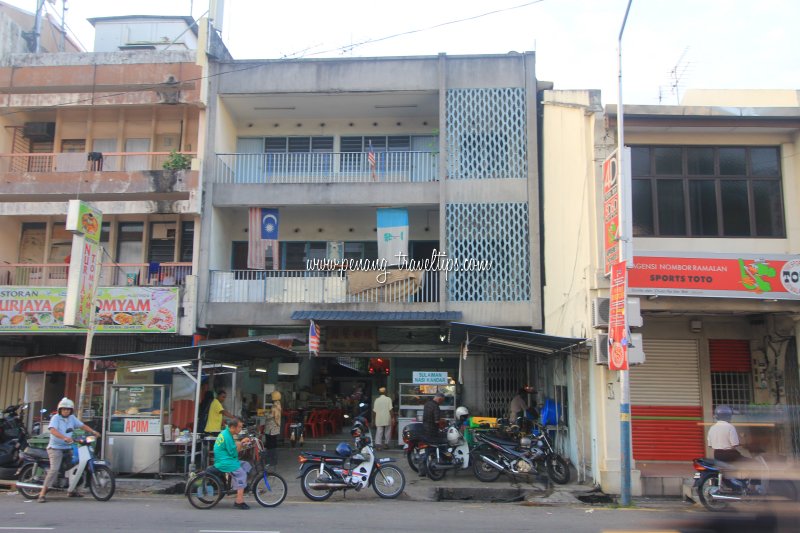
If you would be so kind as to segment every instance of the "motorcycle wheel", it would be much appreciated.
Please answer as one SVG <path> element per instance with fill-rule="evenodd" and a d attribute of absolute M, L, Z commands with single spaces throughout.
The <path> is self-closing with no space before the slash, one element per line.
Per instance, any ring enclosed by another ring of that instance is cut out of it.
<path fill-rule="evenodd" d="M 223 497 L 221 482 L 214 476 L 201 474 L 189 480 L 186 486 L 185 494 L 191 505 L 198 509 L 209 509 L 215 506 Z"/>
<path fill-rule="evenodd" d="M 20 474 L 19 479 L 20 483 L 40 483 L 44 480 L 37 480 L 34 474 L 35 472 L 33 464 L 29 464 L 24 467 Z M 36 499 L 41 491 L 21 487 L 17 487 L 17 490 L 27 499 Z"/>
<path fill-rule="evenodd" d="M 259 476 L 252 489 L 253 494 L 257 502 L 264 507 L 276 507 L 282 503 L 286 497 L 287 493 L 287 485 L 284 479 L 280 475 L 270 472 Z"/>
<path fill-rule="evenodd" d="M 547 461 L 547 471 L 548 475 L 553 482 L 557 484 L 565 484 L 569 482 L 570 478 L 570 471 L 567 463 L 560 455 L 552 455 Z"/>
<path fill-rule="evenodd" d="M 436 468 L 436 461 L 433 455 L 431 455 L 426 458 L 427 464 L 426 463 L 427 471 L 427 477 L 434 481 L 438 481 L 444 478 L 446 473 L 446 469 L 440 469 Z"/>
<path fill-rule="evenodd" d="M 409 467 L 415 472 L 419 472 L 418 460 L 419 462 L 419 452 L 418 448 L 414 447 L 414 448 L 409 449 L 406 455 Z"/>
<path fill-rule="evenodd" d="M 388 465 L 380 468 L 375 475 L 372 482 L 373 488 L 378 496 L 385 499 L 393 499 L 398 497 L 404 490 L 406 480 L 404 474 L 398 467 L 392 465 Z"/>
<path fill-rule="evenodd" d="M 333 493 L 333 489 L 312 489 L 307 485 L 310 483 L 316 481 L 319 476 L 319 468 L 309 468 L 302 477 L 301 484 L 301 489 L 304 495 L 309 499 L 313 501 L 323 501 L 328 499 Z M 323 475 L 323 477 L 331 478 L 329 472 L 325 468 Z"/>
<path fill-rule="evenodd" d="M 493 460 L 497 459 L 496 455 L 491 452 L 481 452 L 474 455 L 475 460 L 473 464 L 473 473 L 477 479 L 483 482 L 494 482 L 500 477 L 501 472 L 489 464 L 484 462 L 481 458 L 481 453 L 488 456 Z"/>
<path fill-rule="evenodd" d="M 714 512 L 723 511 L 729 506 L 728 502 L 723 500 L 714 500 L 711 496 L 719 490 L 719 476 L 715 474 L 707 474 L 702 478 L 698 488 L 698 496 L 701 503 L 707 510 Z"/>
<path fill-rule="evenodd" d="M 88 473 L 89 479 L 89 489 L 95 499 L 99 501 L 109 501 L 115 492 L 115 478 L 113 473 L 110 468 L 104 465 L 95 465 L 93 473 Z"/>

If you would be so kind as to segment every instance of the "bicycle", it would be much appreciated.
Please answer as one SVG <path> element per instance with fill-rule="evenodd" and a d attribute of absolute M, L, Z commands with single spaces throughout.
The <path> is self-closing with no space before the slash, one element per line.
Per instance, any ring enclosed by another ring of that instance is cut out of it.
<path fill-rule="evenodd" d="M 248 457 L 243 459 L 250 463 L 252 467 L 248 475 L 245 492 L 252 492 L 255 499 L 262 507 L 276 507 L 283 502 L 287 494 L 287 484 L 281 476 L 274 472 L 270 471 L 263 445 L 257 435 L 248 435 L 252 441 L 245 446 L 242 453 Z M 226 495 L 236 494 L 236 489 L 231 488 L 231 473 L 224 473 L 212 466 L 205 470 L 191 475 L 186 485 L 185 494 L 191 505 L 198 509 L 211 509 Z"/>

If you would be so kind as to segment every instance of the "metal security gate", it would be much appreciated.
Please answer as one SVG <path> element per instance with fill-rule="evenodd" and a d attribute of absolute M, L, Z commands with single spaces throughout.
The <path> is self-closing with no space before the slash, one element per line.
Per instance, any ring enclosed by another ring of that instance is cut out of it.
<path fill-rule="evenodd" d="M 528 373 L 527 358 L 513 355 L 498 353 L 492 353 L 486 355 L 486 373 L 484 407 L 486 416 L 495 417 L 507 416 L 509 404 L 519 389 L 526 384 Z"/>
<path fill-rule="evenodd" d="M 704 433 L 700 389 L 699 356 L 697 340 L 651 340 L 645 339 L 643 345 L 647 363 L 631 368 L 632 433 L 633 455 L 636 460 L 664 460 L 683 461 L 704 455 Z"/>
<path fill-rule="evenodd" d="M 788 342 L 785 354 L 785 381 L 786 403 L 789 407 L 789 427 L 792 450 L 795 458 L 800 457 L 800 365 L 798 365 L 798 360 L 796 339 L 793 338 Z"/>

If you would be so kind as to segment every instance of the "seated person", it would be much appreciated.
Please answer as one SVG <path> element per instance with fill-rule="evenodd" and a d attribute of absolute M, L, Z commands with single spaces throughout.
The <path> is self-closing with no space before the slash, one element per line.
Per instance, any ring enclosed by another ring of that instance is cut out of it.
<path fill-rule="evenodd" d="M 232 487 L 237 490 L 234 507 L 243 510 L 249 509 L 243 498 L 245 488 L 247 484 L 247 476 L 251 468 L 251 464 L 239 460 L 238 455 L 242 447 L 249 443 L 250 439 L 246 438 L 238 442 L 232 436 L 241 432 L 242 428 L 242 422 L 239 418 L 235 417 L 228 421 L 227 427 L 217 436 L 214 446 L 214 467 L 224 473 L 230 473 L 232 478 Z"/>

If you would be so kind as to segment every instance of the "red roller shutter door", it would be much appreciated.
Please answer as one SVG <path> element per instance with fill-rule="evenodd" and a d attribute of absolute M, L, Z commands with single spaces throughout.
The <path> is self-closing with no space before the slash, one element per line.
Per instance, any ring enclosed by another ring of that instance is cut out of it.
<path fill-rule="evenodd" d="M 646 364 L 631 368 L 632 437 L 633 457 L 639 460 L 687 461 L 704 455 L 704 439 L 700 393 L 699 358 L 698 346 L 696 340 L 662 340 L 644 339 Z"/>

